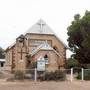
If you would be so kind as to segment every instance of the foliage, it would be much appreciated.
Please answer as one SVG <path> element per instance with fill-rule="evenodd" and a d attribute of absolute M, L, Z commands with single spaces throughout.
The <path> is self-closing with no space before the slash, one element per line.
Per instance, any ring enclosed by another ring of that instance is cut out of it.
<path fill-rule="evenodd" d="M 29 68 L 30 68 L 31 61 L 32 59 L 31 58 L 31 54 L 30 56 L 27 52 L 26 58 L 27 62 L 26 60 L 26 67 Z"/>
<path fill-rule="evenodd" d="M 14 75 L 16 76 L 14 76 L 15 78 L 15 79 L 19 80 L 23 80 L 24 78 L 24 72 L 19 70 L 17 70 Z"/>
<path fill-rule="evenodd" d="M 74 67 L 78 67 L 78 61 L 77 60 L 73 58 L 69 58 L 67 61 L 67 68 L 69 69 L 73 67 L 74 69 Z"/>
<path fill-rule="evenodd" d="M 34 75 L 34 71 L 36 67 L 37 69 L 37 62 L 31 62 L 29 65 L 28 70 L 25 72 L 33 75 Z"/>
<path fill-rule="evenodd" d="M 83 68 L 90 69 L 90 64 L 85 64 L 84 63 Z"/>
<path fill-rule="evenodd" d="M 90 12 L 88 11 L 86 11 L 84 16 L 80 18 L 80 15 L 78 14 L 74 16 L 74 19 L 69 27 L 67 28 L 68 32 L 69 33 L 67 33 L 69 37 L 68 38 L 68 42 L 70 49 L 74 54 L 73 53 L 74 58 L 78 60 L 79 62 L 79 63 L 83 64 L 87 63 L 86 64 L 90 63 Z"/>
<path fill-rule="evenodd" d="M 66 75 L 64 71 L 57 70 L 54 72 L 45 72 L 44 76 L 40 77 L 40 80 L 44 80 L 49 81 L 53 80 L 56 81 L 64 81 L 66 79 Z"/>
<path fill-rule="evenodd" d="M 37 68 L 37 62 L 32 62 L 30 66 L 30 68 L 34 69 Z"/>
<path fill-rule="evenodd" d="M 0 59 L 4 59 L 5 57 L 4 48 L 3 50 L 0 46 Z"/>
<path fill-rule="evenodd" d="M 90 80 L 90 70 L 84 70 L 84 80 Z M 77 79 L 81 79 L 81 73 L 80 71 L 77 77 Z"/>

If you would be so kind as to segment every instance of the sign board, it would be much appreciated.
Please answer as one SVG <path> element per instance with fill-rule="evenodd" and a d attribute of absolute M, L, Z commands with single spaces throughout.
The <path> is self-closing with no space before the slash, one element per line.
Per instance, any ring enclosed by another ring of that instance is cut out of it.
<path fill-rule="evenodd" d="M 37 71 L 45 71 L 45 62 L 44 58 L 41 58 L 41 59 L 37 61 Z"/>

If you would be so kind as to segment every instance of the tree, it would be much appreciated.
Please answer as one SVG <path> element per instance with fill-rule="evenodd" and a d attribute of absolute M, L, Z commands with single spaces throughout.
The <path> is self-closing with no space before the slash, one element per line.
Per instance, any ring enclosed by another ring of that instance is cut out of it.
<path fill-rule="evenodd" d="M 4 59 L 5 57 L 4 48 L 3 50 L 0 46 L 0 59 Z"/>
<path fill-rule="evenodd" d="M 78 67 L 79 66 L 78 61 L 74 59 L 71 57 L 72 58 L 68 58 L 67 63 L 67 68 L 69 69 L 73 67 L 74 68 Z"/>
<path fill-rule="evenodd" d="M 69 35 L 67 42 L 68 40 L 68 44 L 70 48 L 70 49 L 73 53 L 74 60 L 75 59 L 76 59 L 80 62 L 78 63 L 85 64 L 90 64 L 90 11 L 86 11 L 84 16 L 82 17 L 81 18 L 79 14 L 76 14 L 74 17 L 74 19 L 69 27 L 67 28 L 68 32 L 67 31 L 68 37 Z"/>

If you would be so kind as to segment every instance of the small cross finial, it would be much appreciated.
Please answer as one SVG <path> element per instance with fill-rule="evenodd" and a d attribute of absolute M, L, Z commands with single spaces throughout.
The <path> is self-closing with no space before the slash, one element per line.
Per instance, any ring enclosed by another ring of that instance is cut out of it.
<path fill-rule="evenodd" d="M 41 20 L 37 23 L 40 27 L 40 30 L 43 30 L 43 26 L 45 25 L 45 21 L 44 23 L 42 19 L 39 19 Z"/>

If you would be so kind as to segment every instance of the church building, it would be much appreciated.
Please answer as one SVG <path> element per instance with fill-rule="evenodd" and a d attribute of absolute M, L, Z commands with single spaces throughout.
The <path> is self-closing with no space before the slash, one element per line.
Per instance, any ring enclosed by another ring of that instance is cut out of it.
<path fill-rule="evenodd" d="M 21 70 L 21 69 L 23 70 L 32 68 L 32 64 L 35 63 L 36 63 L 40 60 L 44 60 L 45 62 L 45 66 L 47 70 L 51 71 L 61 69 L 65 67 L 66 63 L 66 51 L 67 47 L 66 46 L 56 35 L 52 30 L 44 21 L 40 19 L 40 20 L 29 29 L 28 29 L 26 33 L 21 35 L 18 37 L 16 39 L 15 43 L 7 48 L 6 51 L 6 65 L 5 63 L 6 68 L 10 70 L 10 71 L 17 70 Z M 36 66 L 37 68 L 37 63 Z"/>

